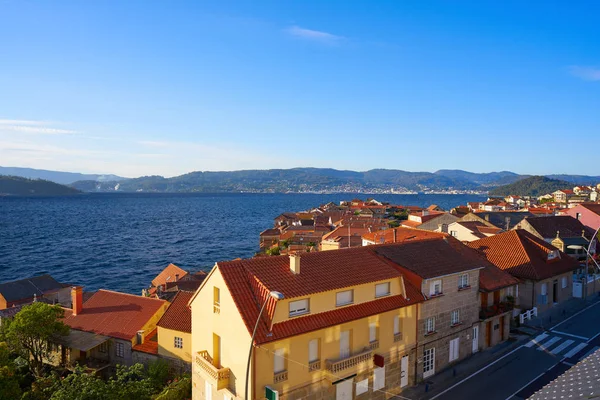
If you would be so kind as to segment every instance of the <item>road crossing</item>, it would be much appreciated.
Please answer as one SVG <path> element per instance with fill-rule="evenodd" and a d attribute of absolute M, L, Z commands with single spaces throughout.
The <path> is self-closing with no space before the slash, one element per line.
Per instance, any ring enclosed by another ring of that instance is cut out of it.
<path fill-rule="evenodd" d="M 571 335 L 567 336 L 560 334 L 553 334 L 556 333 L 551 331 L 542 333 L 524 345 L 527 348 L 532 348 L 536 347 L 538 351 L 544 351 L 556 356 L 562 355 L 566 359 L 574 358 L 576 355 L 585 354 L 594 350 L 595 347 L 582 340 L 578 341 Z"/>

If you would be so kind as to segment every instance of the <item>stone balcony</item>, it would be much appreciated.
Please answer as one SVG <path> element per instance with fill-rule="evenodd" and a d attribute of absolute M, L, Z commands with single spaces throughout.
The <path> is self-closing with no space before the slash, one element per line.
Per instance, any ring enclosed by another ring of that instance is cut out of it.
<path fill-rule="evenodd" d="M 200 368 L 209 379 L 213 385 L 215 385 L 218 390 L 229 387 L 229 382 L 231 373 L 229 368 L 219 367 L 213 365 L 213 360 L 206 349 L 197 353 L 195 357 L 195 362 L 197 367 Z"/>
<path fill-rule="evenodd" d="M 332 379 L 340 376 L 340 375 L 347 375 L 370 368 L 372 363 L 373 355 L 373 351 L 369 348 L 365 348 L 365 349 L 348 357 L 331 360 L 326 360 L 325 365 L 325 370 L 328 372 Z"/>

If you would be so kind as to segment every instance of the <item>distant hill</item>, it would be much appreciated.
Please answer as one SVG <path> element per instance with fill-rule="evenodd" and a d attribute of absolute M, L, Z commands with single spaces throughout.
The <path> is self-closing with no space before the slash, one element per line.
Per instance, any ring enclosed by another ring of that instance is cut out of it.
<path fill-rule="evenodd" d="M 44 170 L 27 168 L 11 167 L 0 167 L 0 175 L 6 175 L 23 177 L 33 179 L 43 179 L 62 184 L 70 184 L 74 182 L 82 180 L 105 181 L 119 181 L 127 179 L 119 176 L 113 175 L 86 174 L 67 172 Z"/>
<path fill-rule="evenodd" d="M 533 176 L 518 181 L 511 184 L 501 186 L 494 189 L 489 192 L 489 196 L 505 196 L 509 195 L 530 196 L 539 196 L 552 193 L 557 190 L 573 188 L 574 183 L 562 180 L 553 179 L 542 176 Z"/>
<path fill-rule="evenodd" d="M 34 180 L 21 177 L 0 175 L 0 195 L 21 196 L 58 196 L 78 194 L 82 192 L 70 187 L 45 180 Z"/>
<path fill-rule="evenodd" d="M 526 177 L 509 171 L 505 171 L 486 173 L 476 173 L 460 170 L 439 170 L 434 173 L 456 180 L 460 180 L 475 183 L 483 186 L 512 183 Z"/>

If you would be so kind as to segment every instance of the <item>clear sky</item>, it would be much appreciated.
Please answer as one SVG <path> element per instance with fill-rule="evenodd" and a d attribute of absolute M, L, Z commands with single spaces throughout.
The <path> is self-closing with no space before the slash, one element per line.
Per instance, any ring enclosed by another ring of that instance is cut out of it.
<path fill-rule="evenodd" d="M 600 133 L 600 1 L 294 1 L 122 1 L 0 0 L 0 165 L 137 176 L 155 174 L 172 176 L 196 170 L 226 170 L 307 166 L 362 170 L 381 167 L 425 172 L 445 168 L 482 172 L 509 170 L 520 173 L 571 173 L 600 175 L 598 140 Z"/>

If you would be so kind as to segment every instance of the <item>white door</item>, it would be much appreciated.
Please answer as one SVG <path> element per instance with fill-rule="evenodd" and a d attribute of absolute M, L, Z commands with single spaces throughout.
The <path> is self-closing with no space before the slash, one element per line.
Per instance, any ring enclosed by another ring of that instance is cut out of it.
<path fill-rule="evenodd" d="M 472 352 L 474 353 L 478 351 L 479 344 L 478 343 L 479 330 L 479 326 L 475 326 L 473 327 L 472 336 L 473 334 L 472 341 Z"/>
<path fill-rule="evenodd" d="M 207 381 L 205 381 L 205 399 L 208 400 L 212 400 L 212 384 Z"/>
<path fill-rule="evenodd" d="M 336 385 L 336 400 L 351 400 L 353 395 L 352 391 L 353 387 L 353 380 L 352 378 L 343 381 L 337 384 Z"/>
<path fill-rule="evenodd" d="M 423 360 L 423 378 L 426 378 L 435 374 L 435 348 L 431 348 L 424 351 Z"/>
<path fill-rule="evenodd" d="M 459 338 L 455 338 L 449 342 L 450 347 L 449 350 L 449 362 L 451 362 L 458 359 L 458 358 Z"/>
<path fill-rule="evenodd" d="M 578 298 L 582 298 L 582 283 L 580 282 L 573 281 L 573 297 Z"/>
<path fill-rule="evenodd" d="M 400 383 L 400 387 L 404 387 L 408 385 L 408 356 L 403 356 L 401 360 L 401 372 L 400 377 L 401 375 Z"/>
<path fill-rule="evenodd" d="M 346 358 L 350 356 L 350 331 L 342 331 L 340 334 L 340 358 Z"/>

